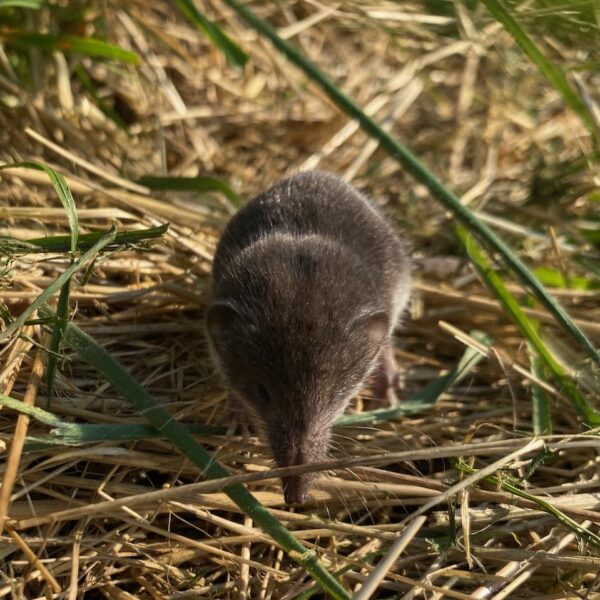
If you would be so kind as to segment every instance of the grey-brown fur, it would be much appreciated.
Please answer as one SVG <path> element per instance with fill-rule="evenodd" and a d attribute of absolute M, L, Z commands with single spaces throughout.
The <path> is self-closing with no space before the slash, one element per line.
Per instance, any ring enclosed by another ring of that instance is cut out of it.
<path fill-rule="evenodd" d="M 332 421 L 342 413 L 390 344 L 390 336 L 408 299 L 410 280 L 409 262 L 403 245 L 395 232 L 368 200 L 338 177 L 321 171 L 304 172 L 279 182 L 251 201 L 231 219 L 218 245 L 213 264 L 214 298 L 208 313 L 207 324 L 212 353 L 232 392 L 253 410 L 263 422 L 276 461 L 281 467 L 316 462 L 326 459 Z M 304 475 L 284 479 L 286 502 L 301 502 L 308 492 L 311 476 Z"/>

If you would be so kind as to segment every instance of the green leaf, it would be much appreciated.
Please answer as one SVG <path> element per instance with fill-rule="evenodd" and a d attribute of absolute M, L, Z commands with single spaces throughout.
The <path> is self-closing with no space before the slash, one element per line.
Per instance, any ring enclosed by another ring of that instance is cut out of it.
<path fill-rule="evenodd" d="M 52 333 L 50 344 L 50 350 L 46 370 L 46 386 L 48 401 L 49 403 L 52 396 L 54 380 L 58 363 L 58 358 L 63 335 L 69 316 L 69 305 L 70 287 L 72 278 L 69 278 L 63 285 L 60 292 L 57 307 L 57 318 Z"/>
<path fill-rule="evenodd" d="M 78 54 L 91 57 L 111 59 L 130 64 L 138 65 L 140 61 L 139 56 L 135 53 L 104 41 L 94 38 L 88 38 L 71 35 L 64 35 L 60 36 L 48 34 L 17 32 L 3 34 L 6 41 L 14 46 L 24 49 L 29 49 L 32 45 L 48 52 L 58 50 L 68 54 Z"/>
<path fill-rule="evenodd" d="M 21 163 L 5 164 L 0 166 L 0 170 L 8 168 L 27 168 L 42 171 L 46 173 L 50 179 L 57 194 L 66 212 L 71 232 L 71 242 L 70 249 L 73 254 L 76 250 L 79 232 L 79 227 L 77 214 L 75 204 L 71 193 L 63 176 L 44 164 L 35 162 L 19 162 Z"/>
<path fill-rule="evenodd" d="M 42 436 L 36 436 L 35 441 L 39 443 L 45 443 L 52 446 L 64 445 L 69 446 L 76 446 L 89 443 L 114 442 L 124 442 L 163 438 L 163 434 L 151 425 L 141 424 L 85 424 L 64 422 L 51 430 L 50 435 Z M 222 435 L 226 433 L 226 427 L 194 424 L 184 424 L 186 431 L 193 435 Z M 30 451 L 27 445 L 26 450 Z"/>
<path fill-rule="evenodd" d="M 10 45 L 23 50 L 28 50 L 33 47 L 49 52 L 53 51 L 56 47 L 58 36 L 53 36 L 45 34 L 29 33 L 21 31 L 16 32 L 4 33 L 2 35 L 3 41 Z"/>
<path fill-rule="evenodd" d="M 460 222 L 479 237 L 488 247 L 498 252 L 509 267 L 547 309 L 561 326 L 567 331 L 596 363 L 600 366 L 600 353 L 594 344 L 574 322 L 558 301 L 548 293 L 537 279 L 515 253 L 473 212 L 461 203 L 460 199 L 453 193 L 432 173 L 421 163 L 415 155 L 369 116 L 314 65 L 286 41 L 282 39 L 270 25 L 256 16 L 246 5 L 236 0 L 225 0 L 239 15 L 262 35 L 267 38 L 293 63 L 303 70 L 312 81 L 319 85 L 335 104 L 350 117 L 356 120 L 367 134 L 378 141 L 385 150 L 414 177 L 425 185 L 436 199 Z"/>
<path fill-rule="evenodd" d="M 52 413 L 38 407 L 26 405 L 22 401 L 0 394 L 0 405 L 28 416 L 43 424 L 52 427 L 49 435 L 32 437 L 28 435 L 24 449 L 25 452 L 37 451 L 52 446 L 75 446 L 88 443 L 98 443 L 108 441 L 120 442 L 133 441 L 163 437 L 162 433 L 152 426 L 144 424 L 85 424 L 68 422 L 61 419 Z M 191 435 L 223 435 L 226 431 L 227 427 L 192 424 L 183 425 Z"/>
<path fill-rule="evenodd" d="M 5 395 L 0 394 L 0 406 L 4 406 L 19 413 L 24 414 L 44 424 L 54 427 L 59 427 L 63 425 L 67 425 L 69 424 L 52 413 L 35 406 L 30 406 L 21 401 Z"/>
<path fill-rule="evenodd" d="M 198 193 L 217 191 L 222 193 L 232 203 L 235 208 L 240 208 L 242 205 L 241 199 L 228 183 L 217 178 L 207 176 L 189 177 L 164 177 L 144 176 L 137 182 L 153 190 L 166 190 L 183 191 L 200 192 Z"/>
<path fill-rule="evenodd" d="M 36 10 L 41 8 L 43 0 L 0 0 L 0 10 L 4 8 L 25 8 L 32 9 Z"/>
<path fill-rule="evenodd" d="M 211 41 L 225 56 L 230 65 L 238 67 L 243 67 L 249 59 L 248 55 L 234 42 L 215 24 L 206 18 L 196 7 L 192 0 L 176 0 L 176 3 L 183 14 L 194 26 L 205 34 Z"/>
<path fill-rule="evenodd" d="M 26 253 L 65 252 L 69 250 L 71 237 L 60 235 L 32 239 L 24 241 L 7 236 L 0 236 L 0 247 L 4 253 Z M 114 249 L 127 244 L 136 244 L 146 240 L 160 237 L 167 232 L 169 225 L 164 223 L 163 225 L 141 230 L 134 230 L 118 232 L 115 237 L 113 242 L 107 245 L 106 250 Z M 77 251 L 90 249 L 106 232 L 94 232 L 78 235 Z"/>
<path fill-rule="evenodd" d="M 36 246 L 25 241 L 9 236 L 2 235 L 0 238 L 0 255 L 26 254 L 34 252 L 41 252 L 41 250 Z M 71 238 L 70 236 L 62 236 L 66 238 L 67 243 L 65 251 L 69 251 Z"/>
<path fill-rule="evenodd" d="M 89 336 L 70 322 L 65 329 L 64 341 L 86 361 L 97 369 L 113 386 L 128 401 L 158 430 L 191 461 L 199 468 L 203 476 L 209 479 L 229 477 L 229 472 L 212 457 L 192 436 L 181 424 L 177 422 L 161 403 L 154 399 L 139 382 L 132 377 L 123 366 Z M 227 487 L 223 490 L 228 496 L 289 554 L 291 558 L 303 566 L 321 585 L 326 593 L 337 599 L 349 600 L 349 596 L 339 583 L 327 572 L 314 553 L 310 551 L 277 520 L 243 485 L 235 484 Z M 53 311 L 46 305 L 39 310 L 42 316 L 51 319 L 55 317 Z"/>
<path fill-rule="evenodd" d="M 117 232 L 112 226 L 111 230 L 102 236 L 94 246 L 83 255 L 80 259 L 75 261 L 51 284 L 5 329 L 0 332 L 0 340 L 5 339 L 22 326 L 32 313 L 36 311 L 77 272 L 85 267 L 86 263 L 97 255 L 102 249 L 113 241 Z"/>
<path fill-rule="evenodd" d="M 545 285 L 550 287 L 574 289 L 587 290 L 599 287 L 597 283 L 581 276 L 573 275 L 569 275 L 568 280 L 566 280 L 562 272 L 548 267 L 539 267 L 533 270 L 533 271 L 540 281 Z"/>
<path fill-rule="evenodd" d="M 552 431 L 552 426 L 550 406 L 548 396 L 543 388 L 533 382 L 532 387 L 532 423 L 534 435 L 538 436 L 551 435 Z M 547 377 L 547 370 L 542 360 L 529 343 L 528 345 L 530 359 L 531 369 L 536 378 L 542 381 L 546 381 Z"/>
<path fill-rule="evenodd" d="M 520 25 L 506 9 L 500 0 L 482 0 L 487 8 L 509 33 L 560 95 L 568 106 L 576 113 L 595 139 L 598 141 L 600 132 L 588 107 L 578 94 L 571 86 L 561 68 L 548 60 Z"/>
<path fill-rule="evenodd" d="M 62 426 L 58 429 L 51 432 L 54 436 L 58 436 L 66 444 L 80 444 L 84 443 L 110 441 L 122 442 L 164 437 L 162 433 L 153 426 L 145 424 L 77 424 L 69 423 L 68 427 Z M 196 424 L 183 425 L 191 435 L 222 435 L 226 433 L 227 428 L 222 426 L 215 426 Z"/>
<path fill-rule="evenodd" d="M 5 165 L 0 168 L 15 167 L 30 168 L 43 171 L 48 175 L 61 202 L 66 212 L 71 232 L 69 237 L 70 245 L 70 251 L 72 255 L 76 252 L 78 243 L 79 229 L 78 219 L 75 204 L 71 193 L 62 175 L 44 164 L 32 162 L 23 162 L 10 165 Z M 46 370 L 46 382 L 48 398 L 52 396 L 52 389 L 57 366 L 57 356 L 61 342 L 64 325 L 68 319 L 69 297 L 71 277 L 68 277 L 62 286 L 58 302 L 58 320 L 54 327 L 50 344 L 50 353 Z M 70 264 L 73 265 L 73 259 Z"/>
<path fill-rule="evenodd" d="M 140 58 L 136 53 L 98 39 L 68 35 L 59 37 L 57 48 L 65 52 L 79 54 L 92 57 L 100 57 L 114 60 L 125 63 L 136 65 L 140 64 Z"/>

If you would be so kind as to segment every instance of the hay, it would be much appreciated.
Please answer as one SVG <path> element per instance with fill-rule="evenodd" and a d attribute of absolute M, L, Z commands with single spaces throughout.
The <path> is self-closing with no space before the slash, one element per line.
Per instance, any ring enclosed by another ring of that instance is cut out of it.
<path fill-rule="evenodd" d="M 411 240 L 418 266 L 411 314 L 398 334 L 398 352 L 408 397 L 455 365 L 478 329 L 494 340 L 484 362 L 426 412 L 379 424 L 336 428 L 332 468 L 317 484 L 306 507 L 286 510 L 264 440 L 201 434 L 198 439 L 325 563 L 351 592 L 359 589 L 417 512 L 428 518 L 410 533 L 400 558 L 380 574 L 378 598 L 599 598 L 597 549 L 583 543 L 561 520 L 501 487 L 512 475 L 531 494 L 545 499 L 585 529 L 597 532 L 600 517 L 598 444 L 584 429 L 563 391 L 533 372 L 524 339 L 460 253 L 444 210 L 295 69 L 219 2 L 200 6 L 252 55 L 244 70 L 235 70 L 169 3 L 132 1 L 98 6 L 112 42 L 142 55 L 140 69 L 82 59 L 106 101 L 130 124 L 130 136 L 105 117 L 64 68 L 60 58 L 44 57 L 43 87 L 35 94 L 23 90 L 5 73 L 0 74 L 2 161 L 40 160 L 64 173 L 75 198 L 82 232 L 109 228 L 143 229 L 169 221 L 171 230 L 161 241 L 105 255 L 95 263 L 91 280 L 72 291 L 73 319 L 123 364 L 180 422 L 221 425 L 228 420 L 224 389 L 210 364 L 202 327 L 214 244 L 235 207 L 223 195 L 152 191 L 135 181 L 144 175 L 219 176 L 248 198 L 282 175 L 304 167 L 317 167 L 343 174 L 376 199 Z M 590 143 L 587 131 L 480 6 L 473 13 L 456 4 L 458 17 L 430 14 L 423 3 L 360 2 L 324 6 L 318 3 L 255 3 L 253 8 L 330 75 L 373 116 L 402 139 L 535 266 L 551 266 L 573 277 L 581 273 L 569 258 L 592 248 L 580 232 L 594 210 L 586 194 L 594 185 L 590 169 L 573 169 Z M 0 598 L 296 598 L 314 583 L 221 492 L 227 482 L 204 482 L 197 470 L 161 438 L 48 448 L 18 456 L 25 437 L 46 435 L 49 427 L 2 407 L 0 428 L 4 453 L 3 480 L 10 507 L 0 542 L 3 563 Z M 43 408 L 68 421 L 111 424 L 144 422 L 90 366 L 66 349 L 50 400 L 38 378 L 48 336 L 35 322 L 5 346 L 0 359 L 0 392 Z M 0 174 L 0 234 L 26 239 L 69 232 L 66 217 L 44 173 L 19 169 Z M 5 257 L 1 300 L 15 317 L 69 265 L 65 253 Z M 600 393 L 594 374 L 539 305 L 530 306 L 527 313 L 543 324 L 544 339 L 566 362 L 590 400 Z M 563 287 L 556 292 L 579 326 L 599 342 L 599 291 Z M 538 382 L 550 397 L 554 436 L 532 442 L 532 387 Z M 372 408 L 368 389 L 351 406 L 352 412 Z M 452 468 L 457 457 L 479 470 L 472 476 Z M 553 455 L 529 472 L 543 446 Z M 554 48 L 568 62 L 576 51 Z M 597 73 L 581 77 L 592 88 Z M 484 480 L 486 471 L 498 478 L 495 485 Z"/>

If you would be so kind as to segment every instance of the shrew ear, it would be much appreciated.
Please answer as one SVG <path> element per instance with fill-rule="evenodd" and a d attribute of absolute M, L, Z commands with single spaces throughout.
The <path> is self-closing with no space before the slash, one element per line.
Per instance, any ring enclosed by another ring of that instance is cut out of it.
<path fill-rule="evenodd" d="M 389 315 L 384 311 L 375 311 L 360 315 L 352 322 L 351 329 L 356 332 L 360 332 L 365 336 L 365 340 L 369 346 L 379 349 L 389 335 L 390 323 Z"/>
<path fill-rule="evenodd" d="M 225 339 L 238 319 L 239 314 L 236 308 L 229 302 L 216 302 L 210 308 L 208 312 L 206 322 L 208 332 L 214 344 L 219 346 L 219 343 Z"/>

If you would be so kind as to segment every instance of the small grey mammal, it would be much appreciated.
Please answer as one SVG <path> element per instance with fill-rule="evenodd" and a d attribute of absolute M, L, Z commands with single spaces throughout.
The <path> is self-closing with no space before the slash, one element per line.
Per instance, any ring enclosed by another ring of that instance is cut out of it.
<path fill-rule="evenodd" d="M 410 289 L 410 263 L 405 247 L 392 227 L 367 198 L 336 175 L 318 171 L 298 173 L 273 185 L 242 208 L 229 222 L 218 245 L 213 264 L 213 300 L 206 318 L 211 354 L 233 394 L 257 417 L 265 429 L 276 463 L 282 467 L 326 461 L 332 424 L 373 371 L 376 375 L 375 393 L 396 403 L 397 374 L 390 338 L 408 301 Z M 287 503 L 301 503 L 306 499 L 313 474 L 283 477 L 284 496 Z"/>

